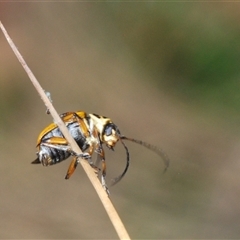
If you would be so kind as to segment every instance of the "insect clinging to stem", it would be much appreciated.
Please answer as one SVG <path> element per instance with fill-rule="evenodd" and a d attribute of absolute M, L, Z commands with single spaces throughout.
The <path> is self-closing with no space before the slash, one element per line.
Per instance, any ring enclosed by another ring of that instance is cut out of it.
<path fill-rule="evenodd" d="M 79 155 L 72 151 L 67 141 L 56 124 L 52 123 L 45 128 L 43 130 L 39 135 L 37 141 L 37 158 L 31 163 L 36 164 L 42 163 L 43 166 L 48 166 L 56 164 L 66 159 L 72 155 L 73 159 L 70 164 L 65 179 L 69 179 L 75 170 L 79 162 L 79 158 L 82 158 L 88 161 L 93 168 L 98 171 L 98 167 L 93 164 L 92 157 L 93 153 L 96 152 L 101 161 L 101 184 L 108 194 L 109 193 L 105 178 L 106 178 L 106 170 L 105 153 L 103 147 L 103 143 L 111 150 L 113 150 L 117 142 L 121 142 L 126 152 L 126 165 L 124 171 L 117 177 L 112 180 L 112 185 L 118 183 L 125 175 L 129 167 L 130 157 L 128 149 L 123 140 L 129 140 L 145 147 L 161 156 L 163 160 L 165 168 L 165 172 L 169 166 L 169 160 L 166 154 L 160 149 L 152 145 L 142 141 L 127 137 L 121 134 L 118 128 L 111 120 L 112 119 L 96 114 L 88 114 L 83 111 L 78 111 L 76 112 L 67 112 L 60 115 L 60 116 L 74 139 L 77 143 L 83 153 Z"/>

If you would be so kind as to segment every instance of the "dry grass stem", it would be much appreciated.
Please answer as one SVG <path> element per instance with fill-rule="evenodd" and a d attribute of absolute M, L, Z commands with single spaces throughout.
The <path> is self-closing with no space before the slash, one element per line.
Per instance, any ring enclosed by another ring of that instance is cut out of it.
<path fill-rule="evenodd" d="M 39 83 L 32 72 L 19 52 L 17 48 L 9 36 L 6 30 L 0 21 L 0 27 L 9 44 L 22 66 L 28 75 L 32 83 L 36 89 L 47 108 L 51 114 L 55 122 L 58 126 L 67 140 L 71 147 L 73 151 L 80 155 L 81 151 L 77 144 L 68 131 L 68 130 L 55 109 Z M 130 238 L 120 218 L 113 205 L 95 174 L 94 172 L 87 162 L 88 161 L 81 160 L 80 162 L 85 171 L 87 175 L 94 187 L 98 195 L 101 200 L 103 205 L 106 210 L 109 217 L 120 239 L 130 239 Z"/>

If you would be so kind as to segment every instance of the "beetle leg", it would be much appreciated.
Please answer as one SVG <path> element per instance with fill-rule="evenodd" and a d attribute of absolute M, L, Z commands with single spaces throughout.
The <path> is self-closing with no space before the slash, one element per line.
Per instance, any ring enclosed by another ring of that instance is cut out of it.
<path fill-rule="evenodd" d="M 44 143 L 45 142 L 41 143 L 41 145 L 51 148 L 58 149 L 56 150 L 69 151 L 71 153 L 70 147 L 68 145 L 64 146 L 66 145 L 60 145 L 54 144 Z"/>
<path fill-rule="evenodd" d="M 66 139 L 62 137 L 52 137 L 47 139 L 42 143 L 46 143 L 60 145 L 68 145 L 68 143 Z"/>
<path fill-rule="evenodd" d="M 78 154 L 71 150 L 70 146 L 68 144 L 67 140 L 63 138 L 59 137 L 53 137 L 46 140 L 46 141 L 41 143 L 41 145 L 45 146 L 59 150 L 65 151 L 70 153 L 70 154 L 74 156 L 74 157 L 68 169 L 65 179 L 69 179 L 75 170 L 79 162 L 78 158 L 80 157 L 88 161 L 92 168 L 93 168 L 97 171 L 99 170 L 93 163 L 91 159 L 91 155 L 90 155 L 93 151 L 90 150 L 90 154 L 88 153 L 84 153 Z"/>
<path fill-rule="evenodd" d="M 76 157 L 74 157 L 69 166 L 67 173 L 65 177 L 65 179 L 69 179 L 72 174 L 73 174 L 79 162 L 77 155 Z"/>
<path fill-rule="evenodd" d="M 89 165 L 94 169 L 97 174 L 100 169 L 97 167 L 98 166 L 94 164 L 92 158 L 89 158 L 88 161 Z M 90 155 L 92 155 L 94 150 L 94 147 L 92 146 L 90 146 L 88 151 Z"/>
<path fill-rule="evenodd" d="M 69 151 L 70 148 L 66 139 L 62 137 L 50 137 L 52 138 L 46 139 L 43 143 L 42 141 L 41 145 L 46 146 L 52 148 L 59 149 L 57 150 Z"/>
<path fill-rule="evenodd" d="M 101 158 L 102 164 L 102 170 L 101 179 L 101 183 L 103 187 L 109 196 L 110 194 L 110 193 L 107 186 L 106 181 L 106 169 L 105 154 L 103 149 L 101 145 L 98 150 L 97 151 L 97 152 Z"/>
<path fill-rule="evenodd" d="M 97 154 L 96 159 L 94 164 L 100 171 L 101 169 L 99 167 L 101 159 L 101 158 L 97 151 L 96 152 Z"/>
<path fill-rule="evenodd" d="M 68 169 L 67 173 L 65 177 L 65 179 L 69 179 L 74 172 L 76 168 L 79 163 L 79 157 L 81 157 L 81 158 L 89 161 L 90 158 L 91 160 L 91 155 L 90 157 L 89 153 L 82 153 L 78 155 L 77 154 L 73 152 L 73 156 L 74 154 L 75 156 L 71 162 Z"/>
<path fill-rule="evenodd" d="M 37 159 L 32 162 L 32 164 L 35 164 L 42 163 L 43 166 L 48 166 L 57 163 L 54 159 L 51 158 L 50 151 L 51 148 L 56 150 L 68 152 L 69 150 L 68 142 L 62 137 L 51 137 L 47 139 L 46 139 L 37 145 L 38 149 L 37 155 L 38 155 Z M 41 147 L 45 147 L 49 148 L 47 150 Z M 62 161 L 62 158 L 61 159 Z"/>
<path fill-rule="evenodd" d="M 53 138 L 49 138 L 46 142 L 42 142 L 41 145 L 45 146 L 59 150 L 65 151 L 70 153 L 71 155 L 84 158 L 85 159 L 89 159 L 90 157 L 88 153 L 83 153 L 79 155 L 72 150 L 68 144 L 67 140 L 63 138 L 59 137 L 51 137 Z"/>

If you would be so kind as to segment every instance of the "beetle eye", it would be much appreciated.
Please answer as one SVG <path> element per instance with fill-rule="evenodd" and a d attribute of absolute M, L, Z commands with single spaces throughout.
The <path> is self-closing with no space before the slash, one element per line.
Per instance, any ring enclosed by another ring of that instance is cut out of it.
<path fill-rule="evenodd" d="M 106 136 L 108 136 L 112 134 L 112 127 L 113 129 L 112 123 L 111 125 L 107 125 L 105 128 L 105 132 L 104 130 Z"/>
<path fill-rule="evenodd" d="M 120 132 L 115 124 L 111 123 L 110 123 L 106 125 L 104 130 L 104 134 L 105 136 L 116 135 L 120 135 Z"/>

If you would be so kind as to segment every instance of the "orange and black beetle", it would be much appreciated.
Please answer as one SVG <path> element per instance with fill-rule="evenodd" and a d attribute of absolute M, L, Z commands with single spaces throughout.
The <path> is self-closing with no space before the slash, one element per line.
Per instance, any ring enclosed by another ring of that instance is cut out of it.
<path fill-rule="evenodd" d="M 77 143 L 83 153 L 78 155 L 72 151 L 67 141 L 62 134 L 57 125 L 53 123 L 46 127 L 40 134 L 37 140 L 37 159 L 32 162 L 34 164 L 42 163 L 43 166 L 49 166 L 60 162 L 66 159 L 73 154 L 74 157 L 67 172 L 65 179 L 68 179 L 73 173 L 79 162 L 79 157 L 86 159 L 93 168 L 97 169 L 91 158 L 92 154 L 96 152 L 102 163 L 101 172 L 101 184 L 108 193 L 108 190 L 105 179 L 106 173 L 106 167 L 104 150 L 102 145 L 105 144 L 111 151 L 119 140 L 122 143 L 126 151 L 127 159 L 126 167 L 121 175 L 113 179 L 113 185 L 120 181 L 128 170 L 129 162 L 130 158 L 128 149 L 122 140 L 129 140 L 139 144 L 155 152 L 161 156 L 165 165 L 165 171 L 169 165 L 169 159 L 162 151 L 154 146 L 136 139 L 129 138 L 122 135 L 115 124 L 109 118 L 95 114 L 88 114 L 82 111 L 77 112 L 67 112 L 60 115 L 60 116 L 74 139 Z"/>

